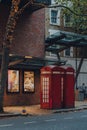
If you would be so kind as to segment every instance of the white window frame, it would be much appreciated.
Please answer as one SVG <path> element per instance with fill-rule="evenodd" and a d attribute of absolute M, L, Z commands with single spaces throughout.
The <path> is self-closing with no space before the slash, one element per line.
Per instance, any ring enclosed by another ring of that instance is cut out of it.
<path fill-rule="evenodd" d="M 72 14 L 70 17 L 70 21 L 68 22 L 65 21 L 65 14 L 64 16 L 64 27 L 72 27 L 72 23 L 73 25 L 72 20 Z"/>
<path fill-rule="evenodd" d="M 68 22 L 65 21 L 65 14 L 64 17 L 64 27 L 72 27 L 73 21 L 72 23 L 73 19 L 73 14 L 71 12 L 70 17 L 70 21 Z M 68 5 L 67 5 L 70 9 L 72 6 L 73 5 L 71 1 L 68 1 Z M 65 3 L 65 5 L 66 5 L 66 4 Z"/>
<path fill-rule="evenodd" d="M 73 57 L 73 47 L 70 47 L 70 55 L 66 55 L 66 50 L 64 50 L 64 57 Z"/>
<path fill-rule="evenodd" d="M 51 4 L 55 4 L 56 3 L 55 0 L 51 0 Z"/>
<path fill-rule="evenodd" d="M 52 8 L 54 9 L 50 9 L 50 24 L 53 25 L 60 26 L 60 9 L 56 9 Z M 51 20 L 51 12 L 53 11 L 57 11 L 57 22 L 55 23 L 54 24 Z"/>

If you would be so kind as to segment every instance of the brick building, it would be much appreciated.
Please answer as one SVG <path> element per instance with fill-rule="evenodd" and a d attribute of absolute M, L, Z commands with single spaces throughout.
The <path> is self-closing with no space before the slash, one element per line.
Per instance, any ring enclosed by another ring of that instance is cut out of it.
<path fill-rule="evenodd" d="M 50 0 L 46 1 L 39 1 L 37 0 L 36 3 L 27 8 L 19 18 L 17 24 L 14 34 L 14 39 L 10 49 L 10 61 L 15 62 L 16 60 L 20 60 L 23 61 L 19 63 L 19 62 L 13 65 L 9 65 L 8 70 L 8 77 L 7 82 L 4 99 L 4 106 L 13 105 L 23 105 L 38 104 L 40 101 L 40 68 L 44 65 L 41 59 L 43 59 L 44 55 L 44 36 L 45 32 L 44 28 L 45 24 L 45 10 L 43 4 L 41 5 L 38 4 L 38 2 L 45 2 L 45 4 L 48 4 Z M 7 1 L 2 0 L 2 1 L 0 4 L 0 52 L 1 54 L 0 55 L 2 55 L 2 43 L 4 38 L 5 30 L 6 25 L 9 14 L 10 8 L 9 2 Z M 30 80 L 30 81 L 27 80 L 31 79 Z M 23 7 L 23 2 L 22 5 Z M 30 82 L 30 86 L 29 84 Z"/>

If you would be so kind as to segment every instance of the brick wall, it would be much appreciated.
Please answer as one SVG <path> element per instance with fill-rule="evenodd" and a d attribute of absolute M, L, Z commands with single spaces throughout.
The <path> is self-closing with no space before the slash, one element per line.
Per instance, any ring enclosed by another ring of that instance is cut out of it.
<path fill-rule="evenodd" d="M 39 10 L 32 13 L 31 14 L 28 10 L 26 11 L 20 16 L 18 21 L 17 24 L 14 34 L 14 38 L 13 42 L 11 46 L 11 50 L 10 52 L 14 54 L 23 55 L 29 55 L 39 57 L 44 57 L 44 32 L 45 34 L 44 30 L 45 22 L 44 23 L 45 19 L 44 20 L 45 16 L 45 12 L 44 9 L 41 9 Z M 5 29 L 6 24 L 9 12 L 9 8 L 5 6 L 0 4 L 0 52 L 1 50 L 2 42 L 4 37 Z M 3 11 L 3 16 L 2 14 Z"/>
<path fill-rule="evenodd" d="M 44 22 L 44 9 L 39 10 L 34 12 L 35 13 L 29 14 L 25 12 L 21 18 L 20 16 L 20 18 L 17 25 L 15 33 L 15 37 L 12 47 L 12 51 L 10 52 L 15 53 L 16 53 L 20 55 L 29 55 L 39 57 L 43 57 L 44 55 L 44 25 L 45 27 Z"/>

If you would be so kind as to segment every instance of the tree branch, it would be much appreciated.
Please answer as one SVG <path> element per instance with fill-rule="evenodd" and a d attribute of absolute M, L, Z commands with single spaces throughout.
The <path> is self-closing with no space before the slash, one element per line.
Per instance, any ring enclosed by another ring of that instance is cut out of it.
<path fill-rule="evenodd" d="M 59 7 L 68 9 L 71 13 L 76 14 L 74 15 L 85 17 L 83 16 L 87 17 L 87 14 L 79 14 L 75 12 L 68 7 L 63 5 L 51 5 L 47 7 L 50 8 L 55 8 Z"/>

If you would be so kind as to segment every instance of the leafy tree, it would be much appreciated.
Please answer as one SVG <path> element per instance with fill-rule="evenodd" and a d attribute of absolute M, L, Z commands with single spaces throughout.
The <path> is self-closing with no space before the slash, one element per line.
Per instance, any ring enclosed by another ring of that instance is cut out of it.
<path fill-rule="evenodd" d="M 87 0 L 55 0 L 55 2 L 59 5 L 63 5 L 66 7 L 63 7 L 63 10 L 64 14 L 71 14 L 72 16 L 72 28 L 74 28 L 75 32 L 83 34 L 87 34 Z"/>

